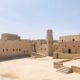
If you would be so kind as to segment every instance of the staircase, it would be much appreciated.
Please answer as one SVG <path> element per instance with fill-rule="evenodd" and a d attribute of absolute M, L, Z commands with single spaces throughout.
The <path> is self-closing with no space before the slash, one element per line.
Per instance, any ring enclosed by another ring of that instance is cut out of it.
<path fill-rule="evenodd" d="M 43 55 L 36 53 L 31 55 L 33 56 L 32 57 L 36 58 L 45 57 Z"/>
<path fill-rule="evenodd" d="M 72 72 L 71 69 L 72 68 L 65 67 L 63 66 L 56 71 L 60 72 L 65 73 L 67 74 Z"/>

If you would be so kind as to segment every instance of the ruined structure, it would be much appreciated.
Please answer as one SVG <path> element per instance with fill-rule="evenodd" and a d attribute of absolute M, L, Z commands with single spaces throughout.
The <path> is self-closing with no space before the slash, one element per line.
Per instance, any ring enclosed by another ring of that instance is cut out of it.
<path fill-rule="evenodd" d="M 80 58 L 80 35 L 63 36 L 62 37 L 61 36 L 59 40 L 53 40 L 53 31 L 50 29 L 48 29 L 46 34 L 46 36 L 47 34 L 46 39 L 28 40 L 30 39 L 21 39 L 21 37 L 15 34 L 13 34 L 5 33 L 1 35 L 0 44 L 0 59 L 4 59 L 6 58 L 10 59 L 9 58 L 21 57 L 25 56 L 23 57 L 30 56 L 38 56 L 38 57 L 42 56 L 40 57 L 45 56 L 53 56 L 54 59 L 60 59 L 58 58 L 64 59 L 62 58 L 67 59 Z"/>
<path fill-rule="evenodd" d="M 53 41 L 55 44 L 55 40 L 54 42 L 53 39 L 52 30 L 48 30 L 47 33 L 47 39 L 42 40 L 44 39 L 35 40 L 21 39 L 21 37 L 15 34 L 13 34 L 5 33 L 1 35 L 0 44 L 0 59 L 7 59 L 19 57 L 35 56 L 46 56 L 51 55 L 49 56 L 53 55 Z"/>
<path fill-rule="evenodd" d="M 21 40 L 19 36 L 14 34 L 2 34 L 0 42 L 0 59 L 6 59 L 19 57 L 26 56 L 30 56 L 31 54 L 31 50 L 30 41 L 28 40 Z"/>
<path fill-rule="evenodd" d="M 80 35 L 71 35 L 69 36 L 64 36 L 60 37 L 58 45 L 58 49 L 55 51 L 54 58 L 62 58 L 67 59 L 80 58 Z"/>

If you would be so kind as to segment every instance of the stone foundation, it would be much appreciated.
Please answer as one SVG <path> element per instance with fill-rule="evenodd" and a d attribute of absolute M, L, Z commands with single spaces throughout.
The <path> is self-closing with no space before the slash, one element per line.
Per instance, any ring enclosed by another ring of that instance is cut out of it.
<path fill-rule="evenodd" d="M 56 53 L 53 55 L 54 59 L 74 59 L 78 58 L 79 59 L 80 58 L 80 54 L 71 53 L 73 54 L 65 53 Z"/>
<path fill-rule="evenodd" d="M 76 73 L 80 73 L 80 67 L 73 66 L 69 67 L 67 67 L 63 66 L 63 63 L 71 60 L 61 60 L 63 61 L 54 62 L 53 64 L 54 68 L 55 68 L 59 71 L 61 71 L 61 68 L 63 68 L 67 70 L 69 74 L 70 73 L 75 72 Z M 63 72 L 64 72 L 64 71 L 63 70 Z"/>

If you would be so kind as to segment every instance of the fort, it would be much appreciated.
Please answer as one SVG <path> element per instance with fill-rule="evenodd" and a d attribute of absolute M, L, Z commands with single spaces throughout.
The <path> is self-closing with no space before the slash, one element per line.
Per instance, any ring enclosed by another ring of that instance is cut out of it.
<path fill-rule="evenodd" d="M 36 57 L 49 56 L 53 56 L 54 59 L 67 59 L 80 58 L 80 35 L 74 35 L 66 36 L 62 36 L 58 39 L 60 40 L 54 40 L 53 37 L 53 32 L 50 28 L 48 31 L 47 29 L 46 38 L 47 39 L 28 40 L 30 39 L 21 39 L 21 37 L 15 34 L 5 33 L 4 32 L 1 36 L 0 43 L 0 59 L 7 59 L 19 57 L 35 56 Z"/>
<path fill-rule="evenodd" d="M 50 55 L 51 57 L 53 54 L 53 41 L 54 43 L 53 39 L 52 30 L 48 30 L 47 33 L 47 38 L 45 40 L 41 39 L 37 40 L 21 39 L 21 37 L 15 34 L 5 33 L 4 32 L 1 36 L 0 43 L 0 57 L 1 61 L 3 59 L 9 59 L 19 57 L 35 56 L 37 56 L 37 57 Z"/>
<path fill-rule="evenodd" d="M 53 61 L 53 67 L 57 69 L 56 71 L 62 72 L 65 73 L 70 73 L 74 72 L 76 73 L 80 73 L 80 66 L 75 65 L 79 63 L 80 58 L 80 35 L 72 35 L 64 36 L 60 36 L 59 40 L 55 40 L 53 37 L 53 32 L 50 28 L 48 31 L 47 29 L 46 35 L 46 39 L 39 39 L 35 40 L 25 39 L 21 39 L 21 37 L 19 35 L 7 33 L 3 33 L 1 36 L 0 43 L 0 61 L 2 60 L 6 60 L 19 58 L 28 57 L 33 57 L 33 59 L 37 58 L 42 59 L 42 57 L 46 57 L 45 58 L 48 56 L 51 56 Z M 78 63 L 74 64 L 76 63 L 73 64 L 70 64 L 72 62 L 78 62 Z M 57 62 L 56 60 L 57 58 Z"/>

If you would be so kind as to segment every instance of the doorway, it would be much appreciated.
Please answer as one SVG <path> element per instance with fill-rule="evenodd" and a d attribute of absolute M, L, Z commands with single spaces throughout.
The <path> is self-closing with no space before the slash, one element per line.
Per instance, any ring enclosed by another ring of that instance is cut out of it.
<path fill-rule="evenodd" d="M 70 54 L 71 53 L 71 49 L 68 49 L 68 53 Z"/>

